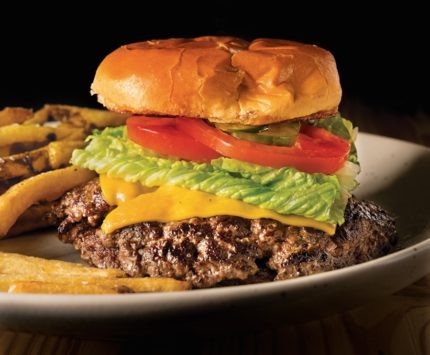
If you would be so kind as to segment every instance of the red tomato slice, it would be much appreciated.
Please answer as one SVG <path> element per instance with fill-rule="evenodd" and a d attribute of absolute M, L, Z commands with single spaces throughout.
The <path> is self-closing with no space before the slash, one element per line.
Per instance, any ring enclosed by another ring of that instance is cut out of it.
<path fill-rule="evenodd" d="M 310 126 L 304 126 L 293 147 L 283 147 L 267 145 L 257 143 L 238 139 L 210 126 L 201 120 L 185 118 L 176 118 L 176 127 L 180 130 L 187 133 L 198 141 L 206 145 L 225 156 L 248 162 L 277 168 L 286 167 L 293 167 L 301 171 L 312 173 L 317 173 L 332 174 L 341 168 L 349 152 L 350 146 L 348 142 L 338 137 L 323 129 Z"/>
<path fill-rule="evenodd" d="M 207 146 L 197 141 L 191 137 L 178 130 L 175 125 L 175 119 L 171 118 L 149 118 L 138 116 L 140 117 L 132 117 L 127 120 L 127 127 L 128 137 L 136 143 L 165 155 L 175 156 L 183 159 L 201 162 L 210 162 L 210 160 L 220 157 L 220 154 Z"/>
<path fill-rule="evenodd" d="M 172 155 L 185 159 L 203 162 L 207 162 L 222 155 L 244 161 L 277 168 L 286 167 L 293 167 L 303 172 L 332 174 L 341 168 L 349 153 L 350 145 L 347 141 L 340 138 L 323 129 L 311 126 L 303 125 L 295 144 L 291 147 L 283 147 L 267 145 L 238 139 L 219 130 L 198 119 L 180 117 L 174 118 L 156 118 L 141 116 L 137 116 L 127 119 L 128 135 L 135 142 L 163 154 Z"/>

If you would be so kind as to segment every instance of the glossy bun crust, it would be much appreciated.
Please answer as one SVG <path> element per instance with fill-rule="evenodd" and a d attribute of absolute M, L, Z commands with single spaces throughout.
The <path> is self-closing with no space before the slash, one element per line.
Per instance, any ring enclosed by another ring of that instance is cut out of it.
<path fill-rule="evenodd" d="M 107 56 L 102 62 L 97 70 L 91 91 L 98 95 L 98 100 L 111 110 L 137 114 L 181 116 L 205 118 L 215 122 L 236 123 L 254 125 L 271 123 L 303 117 L 323 117 L 336 112 L 341 98 L 341 87 L 334 57 L 327 51 L 319 47 L 285 40 L 267 39 L 257 39 L 250 43 L 239 38 L 227 37 L 201 37 L 192 39 L 178 39 L 154 40 L 122 46 Z"/>

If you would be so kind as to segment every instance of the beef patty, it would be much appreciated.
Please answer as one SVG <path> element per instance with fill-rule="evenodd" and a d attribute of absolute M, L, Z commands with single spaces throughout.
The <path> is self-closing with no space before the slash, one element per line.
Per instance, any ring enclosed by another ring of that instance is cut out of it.
<path fill-rule="evenodd" d="M 286 279 L 337 269 L 369 260 L 387 254 L 397 240 L 394 220 L 382 208 L 370 202 L 350 198 L 345 213 L 345 223 L 337 228 L 335 236 L 310 228 L 290 226 L 270 219 L 248 219 L 230 216 L 216 216 L 208 218 L 194 218 L 170 223 L 148 222 L 135 224 L 118 230 L 110 234 L 104 234 L 99 227 L 111 208 L 103 198 L 97 178 L 90 182 L 67 193 L 53 210 L 59 224 L 59 237 L 62 241 L 73 244 L 80 252 L 83 259 L 100 268 L 120 268 L 131 276 L 162 276 L 191 281 L 195 288 L 209 287 L 226 284 L 233 284 Z"/>

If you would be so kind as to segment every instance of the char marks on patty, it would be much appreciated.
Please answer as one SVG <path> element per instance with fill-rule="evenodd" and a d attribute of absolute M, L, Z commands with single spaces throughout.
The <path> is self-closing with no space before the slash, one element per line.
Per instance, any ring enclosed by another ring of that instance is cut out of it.
<path fill-rule="evenodd" d="M 345 213 L 345 223 L 337 229 L 335 236 L 310 228 L 289 226 L 270 219 L 257 219 L 251 220 L 230 216 L 217 216 L 206 218 L 196 218 L 168 223 L 144 222 L 126 227 L 109 234 L 104 234 L 100 228 L 103 219 L 112 208 L 103 200 L 98 178 L 83 186 L 76 188 L 65 195 L 55 208 L 54 213 L 60 223 L 59 236 L 62 241 L 73 244 L 90 264 L 103 268 L 109 267 L 120 268 L 132 276 L 160 276 L 188 280 L 197 288 L 228 284 L 245 283 L 287 279 L 336 269 L 370 260 L 388 253 L 397 240 L 394 220 L 380 207 L 370 202 L 350 198 Z"/>

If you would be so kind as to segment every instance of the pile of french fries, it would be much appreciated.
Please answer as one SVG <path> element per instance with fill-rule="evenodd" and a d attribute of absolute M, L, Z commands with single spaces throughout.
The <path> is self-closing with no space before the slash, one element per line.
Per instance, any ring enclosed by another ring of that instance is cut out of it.
<path fill-rule="evenodd" d="M 68 190 L 91 179 L 95 174 L 83 169 L 68 167 L 73 150 L 83 146 L 85 138 L 95 128 L 103 128 L 109 126 L 116 126 L 124 124 L 127 115 L 120 114 L 107 111 L 64 105 L 46 105 L 41 109 L 35 112 L 31 110 L 22 108 L 6 108 L 0 111 L 0 239 L 5 237 L 48 226 L 50 222 L 47 216 L 50 209 L 50 202 L 58 198 Z"/>
<path fill-rule="evenodd" d="M 184 291 L 192 288 L 188 282 L 167 278 L 129 278 L 119 269 L 98 269 L 64 261 L 50 260 L 17 254 L 0 252 L 0 292 L 19 293 L 68 294 L 110 294 L 156 292 Z"/>

